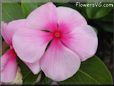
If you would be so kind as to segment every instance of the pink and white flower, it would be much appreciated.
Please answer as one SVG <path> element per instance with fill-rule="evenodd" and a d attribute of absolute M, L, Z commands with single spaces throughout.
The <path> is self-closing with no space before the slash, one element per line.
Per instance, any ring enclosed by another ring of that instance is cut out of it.
<path fill-rule="evenodd" d="M 0 62 L 1 60 L 0 67 L 0 74 L 1 80 L 0 78 L 0 83 L 3 82 L 10 82 L 14 80 L 17 72 L 17 67 L 18 69 L 16 59 L 16 55 L 13 49 L 11 44 L 11 40 L 9 40 L 5 34 L 7 34 L 7 32 L 3 31 L 7 28 L 7 24 L 2 22 L 1 27 L 2 31 L 1 29 L 1 33 L 4 39 L 10 47 L 10 49 L 6 51 L 5 55 L 4 53 L 2 57 L 0 57 Z"/>
<path fill-rule="evenodd" d="M 13 48 L 12 43 L 12 38 L 15 32 L 19 29 L 20 29 L 20 25 L 21 26 L 24 27 L 25 25 L 23 26 L 23 25 L 25 21 L 26 20 L 20 19 L 22 20 L 16 20 L 9 23 L 8 24 L 3 22 L 1 24 L 1 34 L 5 41 L 9 46 L 10 47 L 0 58 L 0 62 L 1 60 L 0 65 L 0 83 L 5 83 L 12 82 L 16 77 L 17 72 L 18 68 L 18 66 L 16 60 L 17 56 Z M 30 63 L 23 62 L 30 68 L 32 67 L 30 66 L 34 66 Z M 38 68 L 37 66 L 37 70 L 39 70 Z M 32 68 L 31 70 L 33 70 Z"/>
<path fill-rule="evenodd" d="M 88 25 L 84 17 L 78 12 L 77 11 L 67 7 L 56 7 L 53 3 L 49 2 L 41 6 L 33 11 L 27 18 L 28 19 L 23 20 L 19 23 L 15 24 L 13 23 L 12 27 L 14 27 L 14 28 L 10 35 L 13 33 L 12 37 L 8 39 L 10 39 L 13 41 L 12 44 L 15 51 L 21 60 L 25 62 L 32 71 L 35 75 L 36 74 L 41 70 L 43 71 L 48 78 L 50 78 L 55 81 L 61 81 L 71 77 L 72 76 L 77 72 L 80 66 L 81 61 L 84 61 L 94 55 L 97 49 L 98 41 L 96 33 L 91 26 Z M 15 31 L 16 28 L 21 28 L 19 29 Z"/>

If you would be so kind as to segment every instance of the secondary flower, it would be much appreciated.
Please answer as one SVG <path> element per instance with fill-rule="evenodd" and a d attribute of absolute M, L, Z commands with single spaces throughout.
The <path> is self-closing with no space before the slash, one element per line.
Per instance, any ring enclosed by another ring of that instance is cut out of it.
<path fill-rule="evenodd" d="M 13 48 L 12 43 L 12 38 L 14 33 L 19 29 L 21 28 L 19 27 L 24 25 L 23 24 L 24 20 L 23 19 L 21 20 L 16 20 L 11 22 L 7 24 L 2 22 L 1 25 L 1 34 L 5 41 L 9 46 L 10 47 L 0 58 L 0 62 L 1 60 L 0 65 L 0 83 L 4 83 L 11 82 L 15 79 L 17 73 L 18 67 L 16 60 L 17 56 Z M 33 68 L 31 67 L 35 65 L 30 63 L 24 62 L 33 72 L 35 70 L 36 72 L 35 68 Z M 36 64 L 37 70 L 39 70 L 37 66 Z"/>
<path fill-rule="evenodd" d="M 74 75 L 78 70 L 80 66 L 81 61 L 85 61 L 87 59 L 91 57 L 95 54 L 97 47 L 98 42 L 96 33 L 95 32 L 91 26 L 87 25 L 87 23 L 83 16 L 78 12 L 77 11 L 67 7 L 57 7 L 52 3 L 50 2 L 43 5 L 36 9 L 28 16 L 24 25 L 26 25 L 26 27 L 20 30 L 16 31 L 16 32 L 13 37 L 13 46 L 17 54 L 20 58 L 21 59 L 26 62 L 37 64 L 38 68 L 42 68 L 41 69 L 45 74 L 48 77 L 56 81 L 61 81 L 66 79 Z"/>
<path fill-rule="evenodd" d="M 1 61 L 0 65 L 1 69 L 0 67 L 0 73 L 1 75 L 0 78 L 1 76 L 0 83 L 3 82 L 10 82 L 14 80 L 17 72 L 17 67 L 18 69 L 16 61 L 16 55 L 12 47 L 11 46 L 10 42 L 9 41 L 5 35 L 6 33 L 3 31 L 6 29 L 7 25 L 6 23 L 2 23 L 1 25 L 2 31 L 1 33 L 4 38 L 4 39 L 10 47 L 10 49 L 6 51 L 6 52 L 1 58 L 0 56 L 0 61 Z"/>

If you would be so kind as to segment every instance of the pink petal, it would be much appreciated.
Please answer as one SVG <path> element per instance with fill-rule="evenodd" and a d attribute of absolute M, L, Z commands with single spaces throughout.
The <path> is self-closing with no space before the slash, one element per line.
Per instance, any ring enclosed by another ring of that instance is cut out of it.
<path fill-rule="evenodd" d="M 32 29 L 36 28 L 34 29 L 46 30 L 55 29 L 53 28 L 54 26 L 56 29 L 57 19 L 56 6 L 51 2 L 49 2 L 45 4 L 36 9 L 29 15 L 27 19 L 28 23 Z M 53 25 L 53 27 L 51 26 Z"/>
<path fill-rule="evenodd" d="M 70 50 L 64 46 L 62 45 L 60 41 L 53 41 L 45 54 L 42 58 L 41 57 L 40 64 L 41 68 L 47 77 L 50 78 L 55 81 L 61 81 L 71 77 L 76 73 L 79 68 L 80 64 L 80 58 L 77 56 L 79 55 L 77 55 Z"/>
<path fill-rule="evenodd" d="M 79 27 L 75 29 L 74 30 L 74 31 L 69 34 L 65 34 L 67 35 L 63 37 L 66 37 L 63 39 L 62 40 L 64 44 L 80 56 L 81 60 L 84 61 L 89 58 L 93 56 L 96 52 L 98 44 L 97 34 L 96 33 L 93 29 L 92 27 L 88 26 L 82 26 L 84 27 Z"/>
<path fill-rule="evenodd" d="M 7 30 L 7 23 L 1 22 L 1 34 L 4 39 L 6 42 L 6 43 L 10 45 L 11 41 L 7 35 L 6 28 Z"/>
<path fill-rule="evenodd" d="M 5 66 L 11 57 L 16 57 L 16 56 L 13 50 L 11 49 L 9 49 L 5 54 L 4 53 L 2 57 L 0 57 L 1 64 L 0 62 L 1 65 L 0 68 L 1 66 L 0 71 L 2 71 L 5 67 Z"/>
<path fill-rule="evenodd" d="M 47 45 L 51 39 L 51 38 L 48 33 L 43 31 L 39 31 L 35 29 L 21 29 L 23 30 L 19 30 L 14 34 L 13 41 L 13 46 L 16 52 L 20 59 L 21 59 L 26 62 L 33 63 L 36 61 L 38 61 L 41 57 L 45 51 L 45 50 L 47 46 Z"/>
<path fill-rule="evenodd" d="M 81 25 L 86 25 L 87 23 L 84 17 L 77 11 L 71 8 L 65 7 L 57 7 L 58 20 L 58 24 L 60 29 L 64 30 L 65 33 L 66 31 L 66 33 L 70 31 L 73 31 L 71 30 L 75 28 L 73 27 L 83 26 Z"/>
<path fill-rule="evenodd" d="M 1 63 L 2 71 L 0 71 L 1 77 L 1 82 L 10 82 L 14 80 L 16 76 L 17 70 L 16 56 L 13 50 L 11 49 L 7 51 L 1 58 Z"/>
<path fill-rule="evenodd" d="M 13 35 L 15 32 L 16 31 L 19 29 L 26 27 L 25 20 L 23 19 L 19 19 L 21 20 L 16 20 L 9 23 L 8 23 L 7 27 L 5 24 L 4 27 L 1 32 L 2 32 L 2 34 L 7 43 L 10 45 L 12 44 L 12 39 Z M 8 40 L 8 41 L 7 42 L 7 40 Z"/>
<path fill-rule="evenodd" d="M 33 63 L 29 63 L 25 62 L 25 63 L 34 74 L 38 74 L 40 71 L 41 70 L 39 65 L 39 61 L 37 61 Z"/>

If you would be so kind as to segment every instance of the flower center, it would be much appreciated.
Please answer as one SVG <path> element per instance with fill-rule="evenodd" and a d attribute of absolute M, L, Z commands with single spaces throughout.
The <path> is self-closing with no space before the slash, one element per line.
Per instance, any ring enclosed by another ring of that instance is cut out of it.
<path fill-rule="evenodd" d="M 57 31 L 55 31 L 53 35 L 54 35 L 55 38 L 60 38 L 61 36 L 61 32 Z"/>

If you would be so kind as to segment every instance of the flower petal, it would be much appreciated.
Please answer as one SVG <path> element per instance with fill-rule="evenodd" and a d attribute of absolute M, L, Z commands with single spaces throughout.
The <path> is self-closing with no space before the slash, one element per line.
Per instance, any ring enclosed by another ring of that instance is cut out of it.
<path fill-rule="evenodd" d="M 5 66 L 11 57 L 16 57 L 15 53 L 14 53 L 13 49 L 9 49 L 5 54 L 4 53 L 2 57 L 0 57 L 1 64 L 0 62 L 1 66 L 0 71 L 2 71 L 5 67 Z"/>
<path fill-rule="evenodd" d="M 7 24 L 2 25 L 5 27 L 3 27 L 1 33 L 2 31 L 2 35 L 8 44 L 11 45 L 12 43 L 12 39 L 13 35 L 15 32 L 16 31 L 19 29 L 26 27 L 26 24 L 24 23 L 26 23 L 24 19 L 19 19 L 21 20 L 16 20 L 11 22 L 6 25 Z"/>
<path fill-rule="evenodd" d="M 92 27 L 88 26 L 82 26 L 84 27 L 79 27 L 75 29 L 71 33 L 67 34 L 63 37 L 66 37 L 62 39 L 63 43 L 72 50 L 79 55 L 82 61 L 84 61 L 89 58 L 93 56 L 96 52 L 98 44 L 97 34 L 96 33 Z"/>
<path fill-rule="evenodd" d="M 32 29 L 36 28 L 34 29 L 46 30 L 55 29 L 53 28 L 54 26 L 56 29 L 57 19 L 56 6 L 51 2 L 49 2 L 45 4 L 36 9 L 29 15 L 27 19 L 28 23 Z M 51 26 L 53 25 L 53 27 Z"/>
<path fill-rule="evenodd" d="M 39 65 L 39 61 L 34 62 L 36 63 L 29 63 L 25 62 L 25 63 L 34 74 L 38 74 L 40 71 L 41 70 Z"/>
<path fill-rule="evenodd" d="M 13 50 L 11 49 L 12 50 L 8 50 L 1 58 L 1 63 L 2 71 L 0 71 L 1 77 L 1 82 L 10 82 L 14 80 L 16 76 L 17 70 L 16 56 Z"/>
<path fill-rule="evenodd" d="M 66 31 L 66 33 L 70 31 L 72 31 L 72 29 L 76 29 L 73 27 L 83 26 L 81 25 L 86 25 L 87 23 L 84 17 L 77 11 L 71 8 L 65 7 L 57 7 L 57 12 L 58 16 L 57 14 L 58 18 L 58 24 L 60 29 L 64 30 L 65 33 Z"/>
<path fill-rule="evenodd" d="M 4 39 L 9 46 L 11 42 L 11 40 L 9 40 L 9 36 L 8 38 L 6 30 L 7 28 L 7 23 L 1 22 L 1 34 Z"/>
<path fill-rule="evenodd" d="M 80 66 L 80 58 L 77 56 L 79 55 L 77 55 L 70 50 L 64 46 L 62 45 L 60 41 L 53 41 L 45 54 L 41 59 L 40 62 L 41 69 L 42 69 L 46 76 L 50 78 L 55 81 L 61 81 L 71 77 L 72 76 L 76 73 Z"/>
<path fill-rule="evenodd" d="M 34 62 L 39 60 L 45 51 L 45 50 L 47 46 L 47 45 L 51 39 L 51 38 L 48 33 L 43 31 L 39 31 L 35 29 L 20 29 L 22 30 L 18 30 L 14 35 L 13 40 L 13 46 L 16 52 L 20 59 L 21 59 L 25 62 L 34 63 Z"/>

